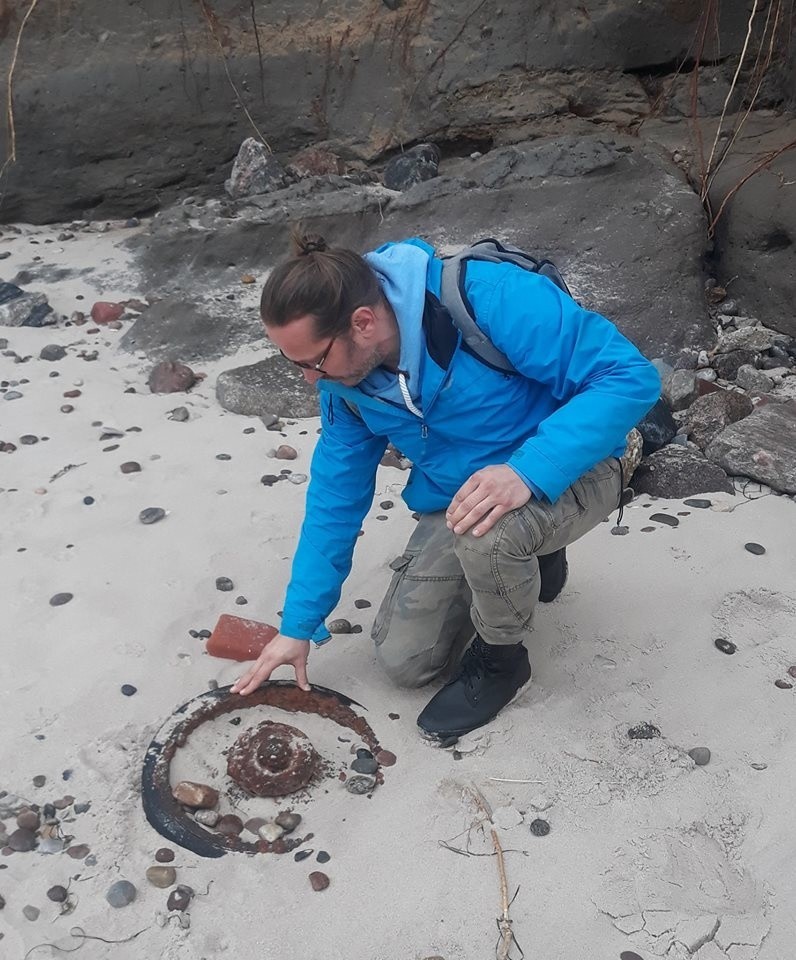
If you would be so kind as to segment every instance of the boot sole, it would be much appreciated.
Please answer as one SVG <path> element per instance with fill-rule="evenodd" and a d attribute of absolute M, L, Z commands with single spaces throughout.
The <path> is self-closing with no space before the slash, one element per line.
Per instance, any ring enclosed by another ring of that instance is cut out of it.
<path fill-rule="evenodd" d="M 495 714 L 479 725 L 456 731 L 448 731 L 443 734 L 426 731 L 418 725 L 417 729 L 421 738 L 428 743 L 442 748 L 454 745 L 459 738 L 473 731 L 481 729 L 491 722 L 519 698 L 529 687 L 533 679 L 532 675 L 515 693 L 511 699 Z"/>

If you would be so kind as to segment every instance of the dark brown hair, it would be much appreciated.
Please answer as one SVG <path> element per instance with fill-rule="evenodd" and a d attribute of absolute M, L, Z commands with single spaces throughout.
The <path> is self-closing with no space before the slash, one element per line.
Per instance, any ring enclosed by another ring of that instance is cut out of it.
<path fill-rule="evenodd" d="M 315 332 L 318 338 L 343 335 L 349 329 L 351 316 L 358 307 L 376 305 L 383 297 L 377 276 L 364 259 L 354 251 L 344 248 L 329 247 L 323 237 L 310 233 L 304 233 L 300 224 L 291 231 L 291 253 L 277 265 L 266 282 L 261 296 L 260 309 L 261 317 L 266 326 L 283 327 L 305 314 L 315 317 Z"/>

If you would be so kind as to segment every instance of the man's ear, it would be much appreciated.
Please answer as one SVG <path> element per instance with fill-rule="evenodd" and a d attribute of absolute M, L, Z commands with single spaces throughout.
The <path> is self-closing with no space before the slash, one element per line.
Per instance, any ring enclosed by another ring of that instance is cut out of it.
<path fill-rule="evenodd" d="M 351 317 L 352 333 L 362 339 L 372 339 L 376 332 L 378 323 L 375 311 L 372 306 L 363 305 L 354 310 Z"/>

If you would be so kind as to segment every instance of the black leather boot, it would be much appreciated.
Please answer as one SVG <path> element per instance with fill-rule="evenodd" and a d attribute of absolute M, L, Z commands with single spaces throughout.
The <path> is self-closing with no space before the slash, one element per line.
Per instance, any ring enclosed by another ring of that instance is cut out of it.
<path fill-rule="evenodd" d="M 527 650 L 523 644 L 505 645 L 488 644 L 477 636 L 463 656 L 458 674 L 435 695 L 420 714 L 417 721 L 421 735 L 428 739 L 443 743 L 452 743 L 459 737 L 488 723 L 524 688 L 531 678 L 531 670 Z"/>

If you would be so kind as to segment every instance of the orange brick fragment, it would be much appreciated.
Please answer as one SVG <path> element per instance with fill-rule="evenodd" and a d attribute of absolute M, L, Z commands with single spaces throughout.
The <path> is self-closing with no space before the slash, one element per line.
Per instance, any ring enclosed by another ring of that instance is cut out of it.
<path fill-rule="evenodd" d="M 278 633 L 278 629 L 269 624 L 243 618 L 228 614 L 222 614 L 206 644 L 206 651 L 212 656 L 240 661 L 255 660 L 265 647 Z"/>

